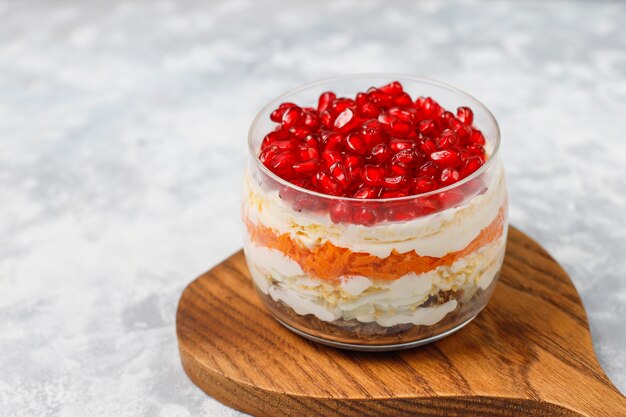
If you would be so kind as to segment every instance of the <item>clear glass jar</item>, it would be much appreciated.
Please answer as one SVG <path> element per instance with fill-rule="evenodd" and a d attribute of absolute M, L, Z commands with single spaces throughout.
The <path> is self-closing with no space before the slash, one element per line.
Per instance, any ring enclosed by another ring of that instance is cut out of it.
<path fill-rule="evenodd" d="M 259 295 L 274 317 L 291 330 L 309 339 L 336 347 L 358 350 L 380 351 L 406 348 L 431 342 L 454 332 L 472 320 L 486 305 L 497 281 L 504 256 L 508 223 L 507 196 L 504 174 L 498 151 L 500 138 L 499 128 L 492 114 L 475 98 L 455 88 L 429 79 L 383 74 L 337 77 L 308 84 L 280 96 L 261 111 L 253 122 L 249 134 L 250 156 L 243 188 L 244 249 L 250 272 Z M 331 91 L 350 97 L 373 86 L 383 85 L 397 79 L 411 96 L 430 96 L 448 110 L 467 105 L 474 111 L 474 126 L 481 130 L 486 140 L 487 160 L 476 172 L 450 186 L 417 196 L 370 200 L 329 196 L 298 187 L 280 178 L 267 169 L 258 158 L 261 141 L 275 126 L 268 116 L 282 101 L 314 106 L 321 92 Z M 337 214 L 347 209 L 369 220 L 364 224 L 342 223 Z"/>

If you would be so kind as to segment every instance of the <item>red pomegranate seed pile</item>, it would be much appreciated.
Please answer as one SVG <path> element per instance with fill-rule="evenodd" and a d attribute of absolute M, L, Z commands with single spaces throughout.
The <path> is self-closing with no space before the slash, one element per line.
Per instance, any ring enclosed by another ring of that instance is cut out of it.
<path fill-rule="evenodd" d="M 467 107 L 458 107 L 456 115 L 446 110 L 430 97 L 419 97 L 413 100 L 398 81 L 360 93 L 353 98 L 338 97 L 331 91 L 320 95 L 317 108 L 299 106 L 293 103 L 283 103 L 271 113 L 270 119 L 278 124 L 275 130 L 266 135 L 261 145 L 259 157 L 262 163 L 275 174 L 295 185 L 325 194 L 363 199 L 393 198 L 421 194 L 451 185 L 477 170 L 487 159 L 484 147 L 485 140 L 481 132 L 473 126 L 473 111 Z M 346 207 L 336 202 L 329 210 L 333 221 L 371 224 L 381 221 L 381 216 L 368 211 L 371 207 L 362 206 Z M 395 214 L 388 211 L 383 217 L 393 220 L 405 220 L 424 213 L 412 213 L 412 207 L 405 206 Z M 293 205 L 303 209 L 313 209 L 296 197 Z M 438 205 L 447 205 L 445 200 Z"/>

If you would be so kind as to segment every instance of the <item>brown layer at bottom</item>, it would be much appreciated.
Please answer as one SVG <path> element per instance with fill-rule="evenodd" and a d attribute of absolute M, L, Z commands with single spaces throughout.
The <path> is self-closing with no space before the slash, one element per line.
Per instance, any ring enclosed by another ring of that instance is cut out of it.
<path fill-rule="evenodd" d="M 426 307 L 444 303 L 452 299 L 456 299 L 458 303 L 457 307 L 436 324 L 428 326 L 424 325 L 400 324 L 388 327 L 382 326 L 375 322 L 363 323 L 355 319 L 347 320 L 336 320 L 332 322 L 323 321 L 311 314 L 305 315 L 299 315 L 290 307 L 282 302 L 273 300 L 270 296 L 257 291 L 262 300 L 274 316 L 285 323 L 305 333 L 324 339 L 342 343 L 366 345 L 389 345 L 413 342 L 436 336 L 454 328 L 477 315 L 487 303 L 497 282 L 497 276 L 487 289 L 479 289 L 473 294 L 465 294 L 464 290 L 443 292 L 430 297 L 423 306 Z"/>

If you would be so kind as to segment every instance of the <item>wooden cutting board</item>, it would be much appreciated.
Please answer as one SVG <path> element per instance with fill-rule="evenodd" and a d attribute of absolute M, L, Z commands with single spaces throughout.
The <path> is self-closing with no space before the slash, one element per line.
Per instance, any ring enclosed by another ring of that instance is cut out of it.
<path fill-rule="evenodd" d="M 511 228 L 501 279 L 487 308 L 469 325 L 447 338 L 421 348 L 387 353 L 350 352 L 320 345 L 295 335 L 276 322 L 263 307 L 251 284 L 243 253 L 238 252 L 190 284 L 183 292 L 177 312 L 177 332 L 182 363 L 189 378 L 206 393 L 227 405 L 255 416 L 279 417 L 286 416 L 598 416 L 616 417 L 626 416 L 626 400 L 605 376 L 594 355 L 587 319 L 581 300 L 566 273 L 550 255 L 535 242 L 515 228 Z"/>

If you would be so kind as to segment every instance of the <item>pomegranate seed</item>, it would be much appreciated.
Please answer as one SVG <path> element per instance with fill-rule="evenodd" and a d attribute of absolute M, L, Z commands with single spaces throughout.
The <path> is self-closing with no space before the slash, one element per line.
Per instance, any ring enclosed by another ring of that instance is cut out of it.
<path fill-rule="evenodd" d="M 368 92 L 368 97 L 370 101 L 377 105 L 386 107 L 390 106 L 393 102 L 393 97 L 390 95 L 378 89 L 370 89 Z"/>
<path fill-rule="evenodd" d="M 485 156 L 485 150 L 483 146 L 477 143 L 471 143 L 466 148 L 469 154 L 472 155 L 478 156 L 482 158 Z"/>
<path fill-rule="evenodd" d="M 464 124 L 468 126 L 471 126 L 473 122 L 473 114 L 472 110 L 468 107 L 459 107 L 457 110 L 457 118 Z"/>
<path fill-rule="evenodd" d="M 407 176 L 403 175 L 395 175 L 397 176 L 388 177 L 384 178 L 384 187 L 395 190 L 403 188 L 407 186 L 409 182 L 409 178 Z"/>
<path fill-rule="evenodd" d="M 406 192 L 399 190 L 384 190 L 381 194 L 381 198 L 395 198 L 406 197 L 408 194 Z"/>
<path fill-rule="evenodd" d="M 359 107 L 359 113 L 360 113 L 362 117 L 371 119 L 372 118 L 376 118 L 378 117 L 380 113 L 380 108 L 375 104 L 370 102 L 366 102 L 368 103 L 365 103 Z"/>
<path fill-rule="evenodd" d="M 315 161 L 319 160 L 319 153 L 317 149 L 313 147 L 311 147 L 304 145 L 297 145 L 296 155 L 298 161 L 306 161 L 315 160 Z"/>
<path fill-rule="evenodd" d="M 390 171 L 395 175 L 410 175 L 412 172 L 412 168 L 400 162 L 392 162 L 390 166 Z"/>
<path fill-rule="evenodd" d="M 336 133 L 332 133 L 326 137 L 325 150 L 335 150 L 333 151 L 341 150 L 343 146 L 343 138 L 340 134 Z"/>
<path fill-rule="evenodd" d="M 405 221 L 413 219 L 418 216 L 415 210 L 412 206 L 412 204 L 403 204 L 401 205 L 397 205 L 388 210 L 387 219 L 391 221 Z"/>
<path fill-rule="evenodd" d="M 317 114 L 309 111 L 305 111 L 303 123 L 304 126 L 310 129 L 314 129 L 318 127 L 319 123 L 319 118 Z"/>
<path fill-rule="evenodd" d="M 419 174 L 422 176 L 429 178 L 434 178 L 438 175 L 439 171 L 439 167 L 435 162 L 429 161 L 425 163 L 419 168 Z"/>
<path fill-rule="evenodd" d="M 265 165 L 269 167 L 269 163 L 277 154 L 281 152 L 276 146 L 270 146 L 262 151 L 259 157 L 260 161 Z"/>
<path fill-rule="evenodd" d="M 388 163 L 391 159 L 392 155 L 391 151 L 387 145 L 383 143 L 374 146 L 370 153 L 372 161 L 378 164 L 384 164 Z"/>
<path fill-rule="evenodd" d="M 352 216 L 350 208 L 348 203 L 343 201 L 334 201 L 330 203 L 329 212 L 331 220 L 335 223 L 347 223 L 351 222 Z"/>
<path fill-rule="evenodd" d="M 377 144 L 381 143 L 383 140 L 382 136 L 383 132 L 382 126 L 380 122 L 376 120 L 369 120 L 362 126 L 361 130 L 361 134 L 364 141 L 366 145 L 370 149 Z"/>
<path fill-rule="evenodd" d="M 318 198 L 301 193 L 299 193 L 296 197 L 293 205 L 293 209 L 298 212 L 307 211 L 312 211 L 320 209 L 321 203 L 320 199 Z"/>
<path fill-rule="evenodd" d="M 384 183 L 385 173 L 385 169 L 379 166 L 373 165 L 365 165 L 361 170 L 361 177 L 365 184 L 372 186 L 382 186 Z"/>
<path fill-rule="evenodd" d="M 289 129 L 289 132 L 296 138 L 301 140 L 305 138 L 311 134 L 311 132 L 309 128 L 302 126 L 297 126 Z"/>
<path fill-rule="evenodd" d="M 413 105 L 413 103 L 411 98 L 408 94 L 403 92 L 398 96 L 395 98 L 394 102 L 396 106 L 404 107 L 408 107 Z"/>
<path fill-rule="evenodd" d="M 403 88 L 402 86 L 399 82 L 395 81 L 390 83 L 379 88 L 379 90 L 383 92 L 392 96 L 397 96 L 403 93 Z"/>
<path fill-rule="evenodd" d="M 303 110 L 299 107 L 294 105 L 293 107 L 290 107 L 285 110 L 282 116 L 282 125 L 287 128 L 295 126 L 300 119 L 304 114 Z"/>
<path fill-rule="evenodd" d="M 405 149 L 395 154 L 392 158 L 392 162 L 398 162 L 403 164 L 409 167 L 415 166 L 419 161 L 419 157 L 415 150 L 411 149 Z"/>
<path fill-rule="evenodd" d="M 347 155 L 344 160 L 344 164 L 348 171 L 349 175 L 352 181 L 359 175 L 360 169 L 363 165 L 363 160 L 360 156 L 354 155 Z"/>
<path fill-rule="evenodd" d="M 444 168 L 441 173 L 440 179 L 440 183 L 444 186 L 447 186 L 452 184 L 459 180 L 460 176 L 459 172 L 456 170 L 452 168 Z"/>
<path fill-rule="evenodd" d="M 416 194 L 420 194 L 429 192 L 434 190 L 437 186 L 434 180 L 430 178 L 426 177 L 417 177 L 412 180 L 411 189 L 412 193 Z"/>
<path fill-rule="evenodd" d="M 332 124 L 332 116 L 329 110 L 324 110 L 326 111 L 320 112 L 320 118 L 322 123 L 326 128 L 330 128 Z"/>
<path fill-rule="evenodd" d="M 391 122 L 389 129 L 390 134 L 394 136 L 398 136 L 403 137 L 407 136 L 411 132 L 412 128 L 411 123 L 399 120 Z"/>
<path fill-rule="evenodd" d="M 425 154 L 432 154 L 432 153 L 437 151 L 436 142 L 431 139 L 426 139 L 422 144 L 420 148 Z"/>
<path fill-rule="evenodd" d="M 420 109 L 424 117 L 428 119 L 433 119 L 439 117 L 443 112 L 443 111 L 440 105 L 430 97 L 427 97 L 421 104 Z"/>
<path fill-rule="evenodd" d="M 314 148 L 319 151 L 319 136 L 315 134 L 314 135 L 310 135 L 306 137 L 304 141 L 304 145 L 308 147 Z"/>
<path fill-rule="evenodd" d="M 337 117 L 334 122 L 334 127 L 340 132 L 347 132 L 355 128 L 359 124 L 359 119 L 352 109 L 347 108 L 341 112 Z"/>
<path fill-rule="evenodd" d="M 278 148 L 278 149 L 282 151 L 289 150 L 294 150 L 296 147 L 296 142 L 293 140 L 280 140 L 282 141 L 277 141 L 272 144 L 272 146 L 274 146 Z"/>
<path fill-rule="evenodd" d="M 435 162 L 437 162 L 440 166 L 447 167 L 454 167 L 459 166 L 462 162 L 459 157 L 458 153 L 452 150 L 444 150 L 440 151 L 434 152 L 430 154 L 430 159 Z"/>
<path fill-rule="evenodd" d="M 321 113 L 325 111 L 329 108 L 330 104 L 336 100 L 336 96 L 335 93 L 331 92 L 325 92 L 320 95 L 318 102 L 318 112 Z"/>
<path fill-rule="evenodd" d="M 293 166 L 296 162 L 296 158 L 292 151 L 283 151 L 274 156 L 269 162 L 268 169 L 269 167 L 271 171 L 280 176 L 290 176 L 293 171 Z"/>
<path fill-rule="evenodd" d="M 364 155 L 367 151 L 362 135 L 354 132 L 349 134 L 346 138 L 344 143 L 347 150 L 353 153 L 359 154 L 360 155 Z"/>
<path fill-rule="evenodd" d="M 378 220 L 378 216 L 376 210 L 370 207 L 364 206 L 365 207 L 360 207 L 355 210 L 352 215 L 352 219 L 355 224 L 358 224 L 368 226 L 375 224 Z"/>
<path fill-rule="evenodd" d="M 344 165 L 342 162 L 337 162 L 331 166 L 329 170 L 331 174 L 344 188 L 348 187 L 351 181 L 348 176 L 348 174 Z"/>
<path fill-rule="evenodd" d="M 358 105 L 356 106 L 361 106 L 369 102 L 369 100 L 367 94 L 362 92 L 357 93 L 357 94 L 355 98 L 355 103 Z"/>
<path fill-rule="evenodd" d="M 319 164 L 317 160 L 309 160 L 307 161 L 299 162 L 293 164 L 293 170 L 295 174 L 301 177 L 311 175 L 312 173 L 317 171 Z"/>
<path fill-rule="evenodd" d="M 354 198 L 363 199 L 373 199 L 378 197 L 380 193 L 380 189 L 381 188 L 364 186 L 359 189 L 354 193 L 352 197 Z"/>
<path fill-rule="evenodd" d="M 347 109 L 355 110 L 356 104 L 354 100 L 346 98 L 339 98 L 335 100 L 334 100 L 332 104 L 332 110 L 334 114 L 338 114 L 341 113 Z"/>
<path fill-rule="evenodd" d="M 263 140 L 261 144 L 261 150 L 263 150 L 273 143 L 279 140 L 280 140 L 279 134 L 276 130 L 272 132 L 268 133 Z"/>
<path fill-rule="evenodd" d="M 442 150 L 449 149 L 457 146 L 459 142 L 459 138 L 457 134 L 454 130 L 450 129 L 444 129 L 438 137 L 436 141 L 436 145 L 437 149 Z"/>
<path fill-rule="evenodd" d="M 339 183 L 329 172 L 325 171 L 318 171 L 314 178 L 314 184 L 321 192 L 332 195 L 339 195 L 342 191 Z"/>
<path fill-rule="evenodd" d="M 441 116 L 440 119 L 443 123 L 444 126 L 449 126 L 450 120 L 454 119 L 455 118 L 454 114 L 448 111 L 444 111 Z"/>
<path fill-rule="evenodd" d="M 396 153 L 403 150 L 408 149 L 415 149 L 417 145 L 415 142 L 409 139 L 392 139 L 389 143 L 389 145 L 392 151 Z"/>
<path fill-rule="evenodd" d="M 459 205 L 463 202 L 464 198 L 463 194 L 457 191 L 449 190 L 451 191 L 444 192 L 439 194 L 439 200 L 442 207 L 444 209 L 455 207 Z"/>
<path fill-rule="evenodd" d="M 427 120 L 422 120 L 418 125 L 418 130 L 421 134 L 429 136 L 434 136 L 437 132 L 437 126 L 436 124 L 433 120 L 429 119 L 425 119 Z"/>
<path fill-rule="evenodd" d="M 406 109 L 402 109 L 398 107 L 394 107 L 388 110 L 388 114 L 392 115 L 393 116 L 397 119 L 406 122 L 412 122 L 415 116 L 415 113 L 411 111 Z"/>
<path fill-rule="evenodd" d="M 471 134 L 469 138 L 469 142 L 485 146 L 485 139 L 482 133 L 478 130 L 474 129 Z"/>
<path fill-rule="evenodd" d="M 342 159 L 341 153 L 337 151 L 329 150 L 325 150 L 322 155 L 322 159 L 326 168 L 328 168 L 337 162 L 341 161 Z"/>
<path fill-rule="evenodd" d="M 466 160 L 462 169 L 460 173 L 462 178 L 464 178 L 470 175 L 481 167 L 483 163 L 482 159 L 478 156 L 470 156 Z"/>

